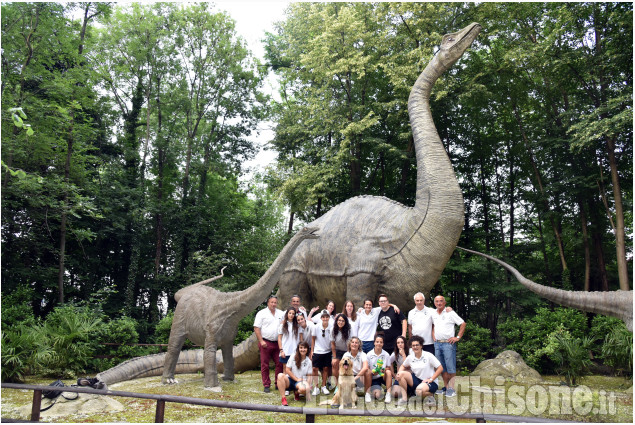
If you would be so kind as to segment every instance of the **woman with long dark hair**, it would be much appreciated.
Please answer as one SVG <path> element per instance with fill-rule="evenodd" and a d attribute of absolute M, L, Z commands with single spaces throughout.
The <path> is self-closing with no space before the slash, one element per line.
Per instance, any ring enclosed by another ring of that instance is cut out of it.
<path fill-rule="evenodd" d="M 335 324 L 332 330 L 331 348 L 332 352 L 332 362 L 331 364 L 333 375 L 336 379 L 339 377 L 339 364 L 342 357 L 348 348 L 348 342 L 352 336 L 350 326 L 348 320 L 344 314 L 338 314 L 335 319 Z"/>
<path fill-rule="evenodd" d="M 308 343 L 302 341 L 297 344 L 294 357 L 285 365 L 284 373 L 278 374 L 277 381 L 278 389 L 281 396 L 282 405 L 289 406 L 285 394 L 293 390 L 295 400 L 299 400 L 300 395 L 305 395 L 308 402 L 311 396 L 312 370 L 312 363 L 308 356 L 310 347 Z"/>
<path fill-rule="evenodd" d="M 282 364 L 286 364 L 288 362 L 289 358 L 294 352 L 297 346 L 299 339 L 299 329 L 296 316 L 297 312 L 294 307 L 290 307 L 285 313 L 283 321 L 279 326 L 278 345 L 280 350 L 279 359 Z"/>

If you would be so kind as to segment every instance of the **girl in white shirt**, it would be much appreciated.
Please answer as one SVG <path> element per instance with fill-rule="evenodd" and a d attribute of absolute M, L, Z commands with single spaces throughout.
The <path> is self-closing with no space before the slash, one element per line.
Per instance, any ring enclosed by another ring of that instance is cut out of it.
<path fill-rule="evenodd" d="M 401 335 L 397 337 L 395 345 L 395 351 L 391 354 L 389 362 L 392 371 L 393 364 L 397 365 L 395 371 L 398 371 L 405 360 L 410 353 L 407 342 L 406 338 Z M 396 379 L 393 382 L 392 393 L 396 400 L 400 394 L 399 388 L 399 383 Z"/>
<path fill-rule="evenodd" d="M 306 342 L 299 342 L 295 350 L 295 354 L 285 366 L 284 373 L 278 374 L 277 381 L 278 389 L 280 393 L 282 401 L 282 405 L 289 406 L 285 395 L 285 391 L 294 391 L 295 400 L 299 400 L 299 395 L 305 395 L 308 402 L 311 394 L 310 390 L 312 379 L 312 361 L 308 358 L 309 346 Z"/>
<path fill-rule="evenodd" d="M 285 364 L 287 363 L 290 357 L 294 352 L 299 340 L 299 330 L 296 315 L 297 312 L 295 308 L 291 307 L 285 312 L 284 320 L 280 325 L 278 331 L 278 345 L 280 350 L 279 357 L 280 363 Z"/>
<path fill-rule="evenodd" d="M 358 336 L 358 326 L 357 317 L 358 319 L 357 312 L 355 306 L 353 302 L 349 300 L 347 300 L 344 305 L 343 309 L 342 314 L 346 316 L 350 325 L 351 329 L 351 337 L 355 337 Z"/>
<path fill-rule="evenodd" d="M 329 315 L 329 326 L 333 327 L 336 307 L 334 301 L 328 299 L 326 309 L 322 311 L 322 314 L 325 310 Z M 313 321 L 313 323 L 317 325 L 321 324 L 321 314 L 316 314 L 318 315 L 313 316 L 314 309 L 313 308 L 309 314 L 309 318 Z"/>

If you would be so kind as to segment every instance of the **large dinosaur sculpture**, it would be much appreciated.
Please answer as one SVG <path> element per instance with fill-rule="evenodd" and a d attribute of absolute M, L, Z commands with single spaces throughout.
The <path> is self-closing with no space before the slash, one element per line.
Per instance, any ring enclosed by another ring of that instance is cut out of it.
<path fill-rule="evenodd" d="M 179 372 L 189 372 L 200 369 L 201 356 L 205 374 L 204 383 L 205 387 L 219 389 L 217 373 L 217 347 L 220 347 L 223 359 L 225 380 L 234 380 L 233 342 L 235 338 L 240 320 L 255 309 L 273 290 L 290 258 L 302 241 L 317 238 L 317 227 L 305 227 L 290 240 L 267 271 L 253 286 L 238 292 L 222 292 L 205 285 L 220 278 L 223 274 L 183 288 L 174 295 L 177 302 L 168 343 L 168 351 L 163 355 L 148 356 L 131 360 L 98 375 L 99 380 L 108 384 L 127 379 L 132 375 L 138 377 L 158 374 L 162 370 L 162 382 L 167 383 L 175 383 L 174 374 L 180 361 Z M 198 352 L 181 355 L 181 349 L 186 338 L 195 344 L 203 346 L 202 356 Z"/>
<path fill-rule="evenodd" d="M 625 291 L 621 290 L 606 292 L 596 292 L 568 291 L 549 287 L 536 283 L 525 277 L 516 269 L 502 260 L 480 252 L 458 247 L 461 250 L 481 256 L 497 263 L 512 273 L 517 280 L 524 286 L 533 292 L 559 305 L 578 309 L 583 311 L 616 317 L 622 320 L 625 324 L 629 331 L 633 332 L 633 291 Z"/>
<path fill-rule="evenodd" d="M 320 239 L 307 241 L 295 251 L 279 281 L 280 306 L 287 306 L 293 294 L 300 294 L 306 305 L 326 305 L 326 300 L 331 299 L 341 306 L 347 298 L 360 307 L 365 298 L 376 299 L 381 292 L 389 294 L 391 301 L 406 311 L 413 306 L 412 295 L 417 292 L 427 292 L 435 285 L 457 244 L 464 222 L 463 197 L 452 166 L 433 121 L 429 103 L 432 88 L 437 79 L 459 59 L 476 38 L 482 28 L 478 23 L 473 23 L 458 32 L 445 35 L 438 51 L 415 82 L 408 101 L 408 108 L 413 135 L 417 167 L 415 207 L 408 207 L 384 197 L 362 196 L 352 198 L 338 205 L 309 225 L 320 228 Z M 235 370 L 247 370 L 259 365 L 257 339 L 253 336 L 234 348 Z M 199 356 L 190 353 L 179 358 L 178 366 L 184 373 L 200 370 Z M 157 375 L 147 366 L 140 366 L 142 376 Z M 128 373 L 137 373 L 131 364 Z M 159 362 L 160 357 L 153 357 L 153 363 Z M 222 361 L 217 354 L 217 366 Z"/>
<path fill-rule="evenodd" d="M 304 303 L 324 305 L 327 299 L 333 299 L 339 306 L 349 299 L 359 306 L 365 298 L 376 299 L 380 293 L 390 294 L 390 301 L 405 309 L 413 306 L 412 295 L 418 291 L 427 292 L 435 285 L 457 244 L 464 222 L 464 208 L 462 194 L 452 166 L 433 121 L 429 103 L 432 88 L 437 79 L 459 59 L 479 34 L 481 26 L 475 22 L 460 31 L 444 36 L 438 51 L 416 81 L 411 91 L 408 104 L 417 164 L 416 195 L 414 207 L 408 207 L 384 197 L 362 196 L 352 198 L 338 205 L 310 224 L 321 228 L 320 240 L 307 242 L 295 252 L 280 281 L 280 297 L 283 305 L 289 303 L 291 294 L 300 294 Z"/>

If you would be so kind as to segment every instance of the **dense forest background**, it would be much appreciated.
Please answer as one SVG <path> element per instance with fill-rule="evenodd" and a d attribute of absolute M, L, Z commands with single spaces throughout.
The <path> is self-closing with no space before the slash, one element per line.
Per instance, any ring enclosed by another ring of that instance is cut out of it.
<path fill-rule="evenodd" d="M 477 20 L 484 31 L 459 63 L 436 84 L 431 101 L 435 122 L 455 168 L 465 198 L 465 225 L 459 245 L 492 254 L 516 266 L 524 275 L 547 286 L 584 291 L 630 290 L 632 272 L 633 90 L 633 3 L 295 3 L 266 39 L 265 64 L 255 59 L 235 31 L 232 19 L 212 4 L 2 3 L 2 298 L 3 348 L 7 330 L 19 323 L 37 323 L 63 304 L 98 307 L 104 321 L 129 320 L 142 342 L 150 342 L 162 329 L 160 320 L 174 308 L 173 294 L 183 286 L 216 275 L 222 266 L 229 266 L 218 284 L 224 291 L 249 287 L 263 274 L 296 227 L 318 217 L 342 201 L 360 194 L 385 196 L 411 206 L 414 202 L 416 166 L 406 104 L 411 86 L 437 48 L 442 36 Z M 499 267 L 457 251 L 432 292 L 447 294 L 458 313 L 495 340 L 510 321 L 546 313 L 554 307 L 527 292 Z M 275 138 L 269 143 L 279 156 L 266 172 L 245 181 L 245 161 L 254 157 L 257 148 L 249 138 L 262 120 L 275 122 Z M 264 96 L 261 84 L 270 71 L 280 80 L 280 102 Z"/>

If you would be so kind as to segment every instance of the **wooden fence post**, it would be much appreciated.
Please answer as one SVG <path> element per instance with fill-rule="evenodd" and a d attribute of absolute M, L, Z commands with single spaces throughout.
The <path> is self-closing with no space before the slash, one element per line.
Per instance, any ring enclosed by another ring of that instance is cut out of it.
<path fill-rule="evenodd" d="M 163 423 L 164 421 L 165 405 L 165 401 L 163 400 L 157 400 L 156 412 L 155 417 L 155 423 Z"/>
<path fill-rule="evenodd" d="M 40 417 L 41 407 L 42 394 L 42 390 L 34 390 L 33 396 L 31 416 L 31 421 L 33 421 L 38 422 Z"/>

